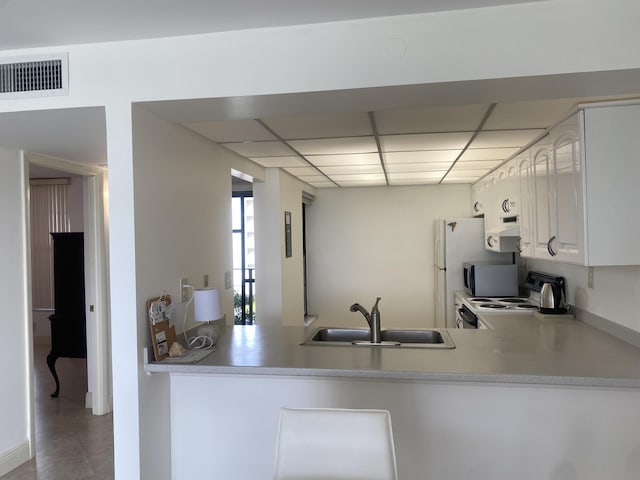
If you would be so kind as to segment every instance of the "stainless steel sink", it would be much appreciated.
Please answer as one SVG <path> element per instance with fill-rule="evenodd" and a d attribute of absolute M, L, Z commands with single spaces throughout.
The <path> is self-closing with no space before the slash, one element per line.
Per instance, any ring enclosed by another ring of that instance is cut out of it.
<path fill-rule="evenodd" d="M 300 344 L 303 345 L 322 345 L 380 347 L 423 348 L 433 348 L 447 349 L 456 348 L 447 331 L 442 329 L 386 329 L 381 331 L 381 343 L 370 343 L 370 337 L 371 333 L 369 329 L 345 328 L 319 327 Z"/>

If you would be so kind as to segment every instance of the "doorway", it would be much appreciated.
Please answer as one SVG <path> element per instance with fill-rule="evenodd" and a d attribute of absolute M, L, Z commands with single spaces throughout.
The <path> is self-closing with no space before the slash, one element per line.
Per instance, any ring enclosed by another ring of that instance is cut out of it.
<path fill-rule="evenodd" d="M 232 225 L 233 247 L 234 319 L 234 325 L 254 325 L 256 313 L 255 282 L 255 239 L 254 206 L 253 192 L 249 190 L 234 191 L 232 197 Z"/>
<path fill-rule="evenodd" d="M 108 268 L 106 258 L 106 249 L 105 216 L 106 172 L 103 168 L 77 164 L 36 154 L 24 154 L 29 163 L 30 177 L 68 177 L 74 179 L 73 183 L 79 184 L 75 196 L 71 195 L 69 201 L 75 204 L 70 210 L 76 210 L 75 217 L 69 229 L 84 232 L 84 254 L 86 317 L 86 341 L 87 345 L 86 374 L 87 390 L 84 400 L 85 408 L 90 408 L 94 415 L 102 415 L 111 411 L 111 391 L 110 358 L 108 339 L 109 330 L 108 321 Z M 48 320 L 43 321 L 34 329 L 35 341 L 43 341 L 40 335 L 48 326 Z"/>

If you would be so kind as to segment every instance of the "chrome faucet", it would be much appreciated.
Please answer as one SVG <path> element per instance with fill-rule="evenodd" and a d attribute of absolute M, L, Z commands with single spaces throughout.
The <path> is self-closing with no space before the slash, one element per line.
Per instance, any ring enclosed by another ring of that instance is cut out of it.
<path fill-rule="evenodd" d="M 380 314 L 378 307 L 378 304 L 382 297 L 377 297 L 377 299 L 369 314 L 359 303 L 355 303 L 350 307 L 350 311 L 353 312 L 359 311 L 366 319 L 371 331 L 371 343 L 381 343 L 381 337 Z"/>

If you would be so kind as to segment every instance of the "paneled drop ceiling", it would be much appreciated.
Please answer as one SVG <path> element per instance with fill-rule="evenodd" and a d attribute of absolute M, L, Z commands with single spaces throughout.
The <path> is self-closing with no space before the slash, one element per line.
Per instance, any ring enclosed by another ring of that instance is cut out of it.
<path fill-rule="evenodd" d="M 446 183 L 473 183 L 543 134 L 544 130 L 563 118 L 577 102 L 576 98 L 508 103 L 463 105 L 377 111 L 271 117 L 248 120 L 185 123 L 186 127 L 265 167 L 279 167 L 316 188 L 415 185 Z"/>

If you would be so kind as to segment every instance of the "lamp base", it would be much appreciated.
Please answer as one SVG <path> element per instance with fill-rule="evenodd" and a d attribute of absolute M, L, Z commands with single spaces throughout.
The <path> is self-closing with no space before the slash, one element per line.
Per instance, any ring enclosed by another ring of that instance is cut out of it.
<path fill-rule="evenodd" d="M 197 337 L 208 337 L 215 346 L 220 336 L 219 327 L 213 322 L 207 322 L 200 326 L 197 330 Z"/>

